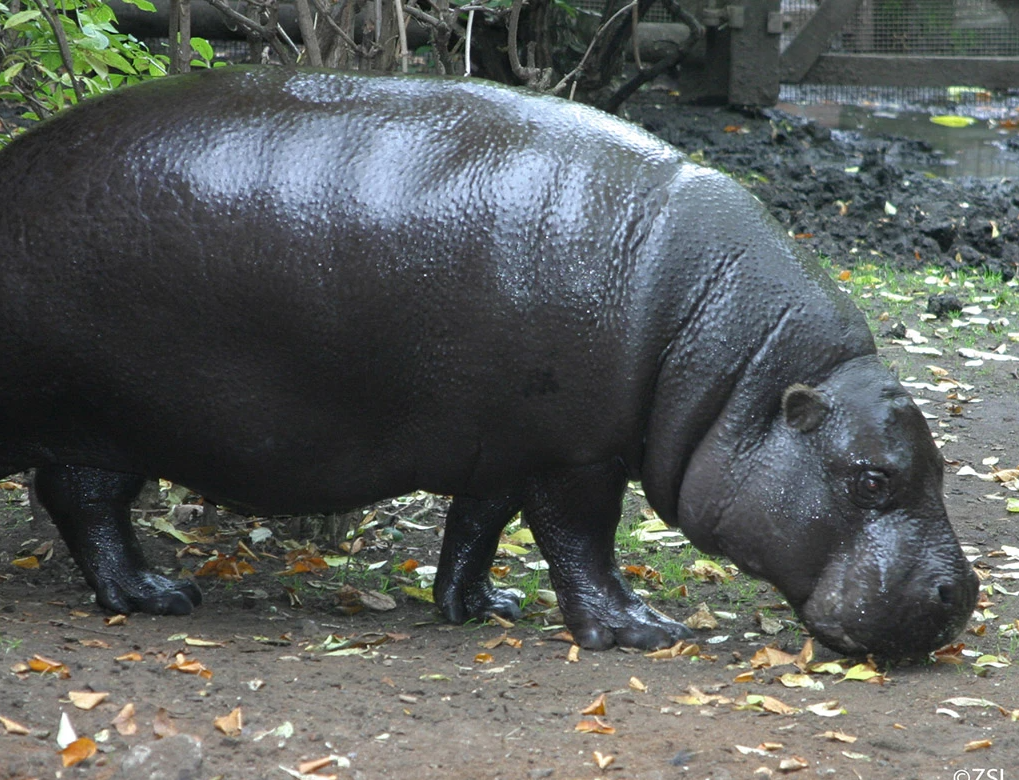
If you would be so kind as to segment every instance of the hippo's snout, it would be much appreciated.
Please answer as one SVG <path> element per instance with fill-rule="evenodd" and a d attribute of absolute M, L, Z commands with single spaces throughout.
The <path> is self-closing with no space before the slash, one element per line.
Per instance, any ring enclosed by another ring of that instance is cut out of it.
<path fill-rule="evenodd" d="M 864 553 L 844 557 L 828 566 L 813 594 L 798 611 L 808 629 L 818 641 L 840 652 L 855 655 L 867 653 L 881 657 L 898 659 L 922 656 L 948 643 L 964 628 L 976 605 L 980 581 L 963 555 L 946 545 L 925 554 L 908 556 L 914 559 L 913 565 L 892 565 L 882 556 L 872 557 Z"/>

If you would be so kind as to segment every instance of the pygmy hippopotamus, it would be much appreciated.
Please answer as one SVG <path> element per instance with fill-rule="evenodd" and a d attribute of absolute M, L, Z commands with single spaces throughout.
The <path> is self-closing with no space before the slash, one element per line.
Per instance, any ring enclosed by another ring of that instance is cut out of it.
<path fill-rule="evenodd" d="M 968 621 L 978 584 L 947 519 L 942 497 L 942 462 L 919 410 L 878 359 L 864 318 L 743 188 L 624 121 L 574 103 L 467 80 L 379 77 L 249 66 L 160 79 L 88 101 L 15 140 L 0 155 L 0 476 L 35 468 L 34 487 L 102 606 L 116 611 L 185 614 L 202 600 L 196 586 L 147 571 L 128 510 L 146 477 L 166 477 L 218 502 L 264 514 L 334 512 L 417 489 L 452 495 L 434 595 L 449 621 L 519 613 L 516 599 L 490 582 L 489 570 L 503 527 L 521 510 L 546 560 L 566 624 L 581 646 L 658 648 L 690 635 L 686 628 L 647 606 L 620 577 L 612 543 L 627 480 L 641 480 L 652 508 L 701 547 L 776 585 L 817 640 L 841 651 L 901 656 L 924 653 L 951 639 Z"/>

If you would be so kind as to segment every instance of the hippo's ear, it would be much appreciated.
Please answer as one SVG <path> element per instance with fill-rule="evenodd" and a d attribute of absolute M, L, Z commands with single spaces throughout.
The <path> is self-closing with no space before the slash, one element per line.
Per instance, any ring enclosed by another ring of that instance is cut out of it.
<path fill-rule="evenodd" d="M 821 424 L 830 410 L 831 406 L 829 399 L 823 394 L 817 390 L 804 384 L 793 384 L 786 389 L 782 398 L 782 409 L 786 422 L 793 428 L 804 433 L 814 430 Z"/>

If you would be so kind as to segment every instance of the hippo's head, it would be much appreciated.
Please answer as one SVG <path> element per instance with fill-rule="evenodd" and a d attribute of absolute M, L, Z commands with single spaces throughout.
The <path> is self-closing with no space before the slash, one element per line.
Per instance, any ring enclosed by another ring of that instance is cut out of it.
<path fill-rule="evenodd" d="M 979 583 L 949 523 L 942 499 L 943 462 L 923 417 L 904 389 L 872 358 L 860 358 L 844 364 L 819 386 L 792 385 L 783 391 L 779 413 L 753 435 L 736 432 L 730 421 L 720 420 L 698 448 L 685 475 L 679 497 L 679 522 L 700 548 L 722 552 L 745 571 L 768 580 L 782 592 L 813 636 L 829 647 L 848 654 L 872 653 L 890 658 L 922 655 L 948 642 L 964 627 L 975 605 Z"/>

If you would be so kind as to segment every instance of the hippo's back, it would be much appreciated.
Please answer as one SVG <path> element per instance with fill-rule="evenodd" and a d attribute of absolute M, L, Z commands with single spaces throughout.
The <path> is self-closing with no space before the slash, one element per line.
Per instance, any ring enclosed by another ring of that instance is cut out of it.
<path fill-rule="evenodd" d="M 273 467 L 299 475 L 303 508 L 334 506 L 340 494 L 350 504 L 413 487 L 482 494 L 535 469 L 618 458 L 638 462 L 647 400 L 669 332 L 653 305 L 655 253 L 645 250 L 683 158 L 644 132 L 585 107 L 470 82 L 343 76 L 321 72 L 238 68 L 160 80 L 93 100 L 31 132 L 0 154 L 0 191 L 17 193 L 0 214 L 0 351 L 8 361 L 0 387 L 0 471 L 55 461 L 166 476 L 215 496 L 272 510 L 298 511 L 270 482 Z"/>

